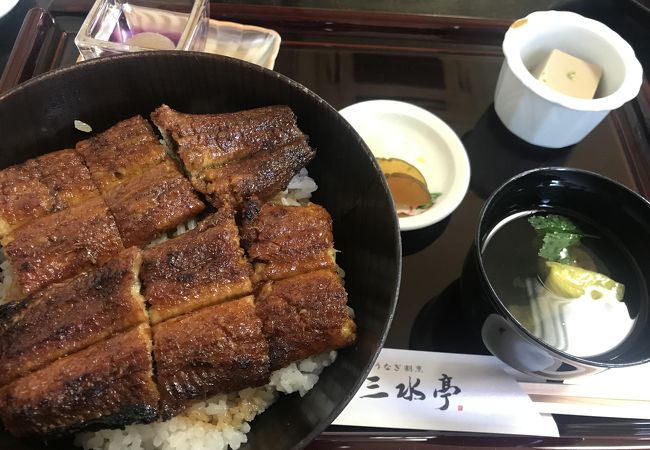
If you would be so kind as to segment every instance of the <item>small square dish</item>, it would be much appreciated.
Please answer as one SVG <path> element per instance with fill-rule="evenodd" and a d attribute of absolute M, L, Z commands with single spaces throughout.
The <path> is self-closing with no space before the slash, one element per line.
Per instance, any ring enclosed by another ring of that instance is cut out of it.
<path fill-rule="evenodd" d="M 107 55 L 149 50 L 187 50 L 202 51 L 205 47 L 209 24 L 209 2 L 205 0 L 171 0 L 162 4 L 148 0 L 97 0 L 89 12 L 78 33 L 75 42 L 85 60 Z"/>
<path fill-rule="evenodd" d="M 281 37 L 276 31 L 256 26 L 248 25 L 225 21 L 211 20 L 204 52 L 218 54 L 244 60 L 272 70 L 280 47 Z"/>
<path fill-rule="evenodd" d="M 209 3 L 205 0 L 175 0 L 165 5 L 170 9 L 161 9 L 157 3 L 155 8 L 148 6 L 151 2 L 144 0 L 127 1 L 119 0 L 97 0 L 84 22 L 75 40 L 77 46 L 81 54 L 80 61 L 115 54 L 151 50 L 183 50 L 200 51 L 232 57 L 253 63 L 272 70 L 282 41 L 280 35 L 273 30 L 255 26 L 209 19 Z"/>

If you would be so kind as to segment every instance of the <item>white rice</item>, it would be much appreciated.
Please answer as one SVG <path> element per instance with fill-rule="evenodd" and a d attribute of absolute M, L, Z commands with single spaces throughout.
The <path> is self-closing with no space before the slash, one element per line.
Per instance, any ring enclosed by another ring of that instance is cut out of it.
<path fill-rule="evenodd" d="M 176 226 L 176 228 L 170 231 L 160 234 L 147 243 L 145 246 L 147 248 L 160 244 L 174 237 L 179 236 L 193 229 L 197 226 L 197 222 L 195 218 L 191 218 L 186 221 Z"/>
<path fill-rule="evenodd" d="M 317 188 L 315 181 L 309 176 L 306 168 L 302 168 L 290 181 L 286 189 L 271 199 L 271 202 L 278 203 L 289 206 L 300 206 L 308 203 L 312 194 Z"/>
<path fill-rule="evenodd" d="M 185 233 L 197 227 L 197 223 L 195 218 L 191 218 L 189 219 L 183 223 L 178 225 L 174 231 L 173 230 L 172 236 L 175 237 Z"/>
<path fill-rule="evenodd" d="M 76 129 L 83 132 L 88 133 L 92 132 L 92 127 L 88 124 L 82 121 L 78 120 L 74 120 L 73 124 Z"/>
<path fill-rule="evenodd" d="M 302 397 L 315 385 L 322 370 L 335 360 L 337 353 L 333 351 L 311 357 L 278 370 L 272 373 L 269 384 L 256 388 L 247 388 L 236 393 L 216 395 L 206 400 L 195 403 L 182 414 L 168 421 L 149 424 L 130 425 L 123 429 L 105 430 L 81 433 L 76 436 L 75 445 L 95 450 L 224 450 L 228 448 L 235 450 L 247 441 L 246 433 L 250 430 L 250 422 L 259 414 L 266 410 L 281 393 L 288 394 L 298 392 Z"/>

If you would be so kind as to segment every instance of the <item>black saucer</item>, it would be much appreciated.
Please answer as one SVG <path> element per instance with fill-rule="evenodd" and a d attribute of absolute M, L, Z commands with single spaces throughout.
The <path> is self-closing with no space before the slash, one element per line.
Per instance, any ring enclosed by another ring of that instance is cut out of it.
<path fill-rule="evenodd" d="M 400 232 L 402 248 L 402 256 L 406 256 L 411 255 L 420 251 L 431 244 L 440 237 L 447 227 L 451 217 L 451 215 L 439 222 L 421 229 Z"/>
<path fill-rule="evenodd" d="M 438 296 L 427 302 L 417 315 L 411 330 L 409 348 L 415 350 L 489 355 L 490 354 L 484 346 L 479 333 L 470 326 L 470 322 L 463 310 L 462 306 L 459 280 L 455 280 Z"/>

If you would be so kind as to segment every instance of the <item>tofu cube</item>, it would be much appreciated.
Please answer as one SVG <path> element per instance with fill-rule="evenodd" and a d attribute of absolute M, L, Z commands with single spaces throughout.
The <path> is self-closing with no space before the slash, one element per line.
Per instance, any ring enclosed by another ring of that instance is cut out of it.
<path fill-rule="evenodd" d="M 574 97 L 586 99 L 593 99 L 602 75 L 602 68 L 596 65 L 582 60 L 559 50 L 554 49 L 542 63 L 532 70 L 532 75 L 547 86 L 563 94 Z"/>

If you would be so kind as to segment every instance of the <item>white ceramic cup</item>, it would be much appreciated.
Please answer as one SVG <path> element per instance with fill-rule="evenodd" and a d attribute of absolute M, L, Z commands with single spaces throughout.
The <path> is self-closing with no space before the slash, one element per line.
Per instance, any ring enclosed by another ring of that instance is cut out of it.
<path fill-rule="evenodd" d="M 575 144 L 580 141 L 612 111 L 638 95 L 642 81 L 642 68 L 629 44 L 610 28 L 599 22 L 571 12 L 555 11 L 542 11 L 533 13 L 514 22 L 506 33 L 503 43 L 504 60 L 495 90 L 495 110 L 500 119 L 509 130 L 522 139 L 535 145 L 553 148 L 559 148 Z M 594 99 L 583 99 L 569 96 L 556 91 L 534 78 L 530 71 L 543 61 L 554 48 L 601 67 L 603 74 Z"/>

